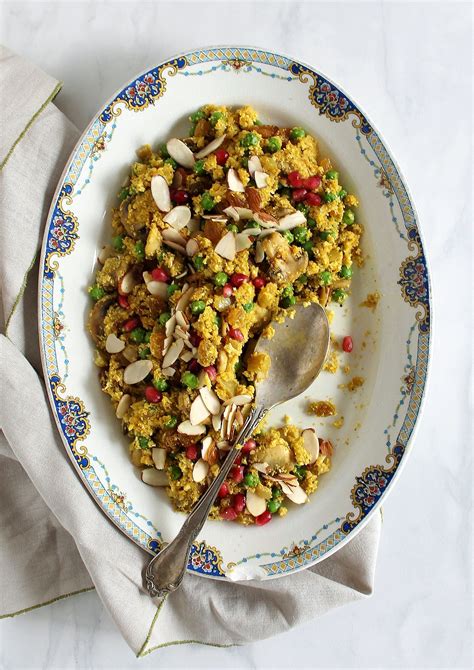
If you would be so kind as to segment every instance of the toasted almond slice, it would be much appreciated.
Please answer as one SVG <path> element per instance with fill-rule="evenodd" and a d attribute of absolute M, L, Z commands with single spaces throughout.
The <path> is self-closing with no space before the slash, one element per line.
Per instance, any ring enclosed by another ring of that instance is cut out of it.
<path fill-rule="evenodd" d="M 226 137 L 225 133 L 223 136 L 218 137 L 213 140 L 201 150 L 195 154 L 195 159 L 200 159 L 205 157 L 213 152 L 218 148 L 219 148 L 224 141 Z"/>
<path fill-rule="evenodd" d="M 257 170 L 259 171 L 255 171 L 254 176 L 255 182 L 258 189 L 267 187 L 267 183 L 269 175 L 267 173 Z"/>
<path fill-rule="evenodd" d="M 310 454 L 311 458 L 309 464 L 315 463 L 319 455 L 320 448 L 319 447 L 319 440 L 317 436 L 316 432 L 313 428 L 309 428 L 302 431 L 302 435 L 304 443 L 304 449 Z"/>
<path fill-rule="evenodd" d="M 184 277 L 188 274 L 188 269 L 185 269 L 185 270 L 174 278 L 175 279 L 180 279 Z"/>
<path fill-rule="evenodd" d="M 121 398 L 117 406 L 116 411 L 116 416 L 118 419 L 122 419 L 130 407 L 132 398 L 129 394 L 124 394 Z"/>
<path fill-rule="evenodd" d="M 119 352 L 123 351 L 126 345 L 124 341 L 118 338 L 115 334 L 112 333 L 108 335 L 106 340 L 105 347 L 107 352 L 113 354 L 119 353 Z"/>
<path fill-rule="evenodd" d="M 258 495 L 254 492 L 247 488 L 246 499 L 246 505 L 247 509 L 252 516 L 257 517 L 261 514 L 266 510 L 266 500 Z"/>
<path fill-rule="evenodd" d="M 204 403 L 201 395 L 198 395 L 191 404 L 189 417 L 190 423 L 194 426 L 201 424 L 208 418 L 210 412 Z"/>
<path fill-rule="evenodd" d="M 195 463 L 193 468 L 192 477 L 195 482 L 199 483 L 205 480 L 208 474 L 209 470 L 209 464 L 201 458 Z"/>
<path fill-rule="evenodd" d="M 223 214 L 213 213 L 209 214 L 202 214 L 201 217 L 202 218 L 206 220 L 210 220 L 222 222 L 226 222 L 228 218 L 228 217 Z"/>
<path fill-rule="evenodd" d="M 215 392 L 211 389 L 205 387 L 201 388 L 199 392 L 204 404 L 208 410 L 212 415 L 219 415 L 221 408 L 221 404 L 219 399 Z"/>
<path fill-rule="evenodd" d="M 189 233 L 193 233 L 199 231 L 200 227 L 200 224 L 199 219 L 195 218 L 191 218 L 187 225 L 187 230 L 188 228 Z"/>
<path fill-rule="evenodd" d="M 103 265 L 108 258 L 114 253 L 114 250 L 111 245 L 105 245 L 101 250 L 98 255 L 98 261 Z"/>
<path fill-rule="evenodd" d="M 175 316 L 177 324 L 181 326 L 185 330 L 189 329 L 189 323 L 186 317 L 182 311 L 180 310 L 175 311 Z"/>
<path fill-rule="evenodd" d="M 234 192 L 240 192 L 245 193 L 245 188 L 237 172 L 234 168 L 230 168 L 227 173 L 227 179 L 228 185 L 230 190 Z"/>
<path fill-rule="evenodd" d="M 179 433 L 189 435 L 201 435 L 206 433 L 206 427 L 203 425 L 193 425 L 188 419 L 178 425 L 177 430 Z"/>
<path fill-rule="evenodd" d="M 221 436 L 223 439 L 227 437 L 227 421 L 231 410 L 231 406 L 229 405 L 230 406 L 226 406 L 222 414 L 222 418 L 220 430 Z"/>
<path fill-rule="evenodd" d="M 215 248 L 215 252 L 222 257 L 228 260 L 234 260 L 236 252 L 236 247 L 235 234 L 230 230 L 217 244 Z"/>
<path fill-rule="evenodd" d="M 165 337 L 163 344 L 163 356 L 165 355 L 171 345 L 173 341 L 173 335 L 168 335 L 170 336 Z"/>
<path fill-rule="evenodd" d="M 179 357 L 183 349 L 184 344 L 182 340 L 177 340 L 172 343 L 163 359 L 162 366 L 165 368 L 173 364 Z"/>
<path fill-rule="evenodd" d="M 193 359 L 193 355 L 191 351 L 188 350 L 186 351 L 180 355 L 180 360 L 182 360 L 185 362 L 189 362 Z"/>
<path fill-rule="evenodd" d="M 252 463 L 252 467 L 258 471 L 264 474 L 266 474 L 268 469 L 268 464 L 266 463 Z"/>
<path fill-rule="evenodd" d="M 167 227 L 162 232 L 162 236 L 164 241 L 171 241 L 184 247 L 186 246 L 186 240 L 178 231 L 173 228 Z"/>
<path fill-rule="evenodd" d="M 302 504 L 306 502 L 308 498 L 307 494 L 305 492 L 298 483 L 296 476 L 291 483 L 280 480 L 279 482 L 283 492 L 290 500 L 296 504 Z"/>
<path fill-rule="evenodd" d="M 231 410 L 227 418 L 226 429 L 226 436 L 229 440 L 233 437 L 234 427 L 234 421 L 237 410 L 237 408 L 235 405 L 231 405 Z"/>
<path fill-rule="evenodd" d="M 166 450 L 155 446 L 152 450 L 152 456 L 155 466 L 157 470 L 163 470 L 165 466 L 166 458 Z"/>
<path fill-rule="evenodd" d="M 177 321 L 176 316 L 174 313 L 166 322 L 165 327 L 165 336 L 168 337 L 172 335 L 176 326 Z"/>
<path fill-rule="evenodd" d="M 258 241 L 257 240 L 255 250 L 255 254 L 254 258 L 256 263 L 260 263 L 264 260 L 265 256 L 262 243 Z"/>
<path fill-rule="evenodd" d="M 175 372 L 176 372 L 175 368 L 171 367 L 165 367 L 167 368 L 162 368 L 162 373 L 164 376 L 169 378 L 170 377 L 174 376 Z"/>
<path fill-rule="evenodd" d="M 159 297 L 163 299 L 167 298 L 167 284 L 164 282 L 152 280 L 146 284 L 148 292 L 155 297 Z"/>
<path fill-rule="evenodd" d="M 229 440 L 221 440 L 223 441 L 219 441 L 216 446 L 222 451 L 229 451 L 230 449 L 230 445 L 228 441 Z"/>
<path fill-rule="evenodd" d="M 172 138 L 167 142 L 166 147 L 169 154 L 178 164 L 186 168 L 191 168 L 194 166 L 195 160 L 194 156 L 192 152 L 186 144 L 181 140 L 176 138 Z"/>
<path fill-rule="evenodd" d="M 132 270 L 130 270 L 119 280 L 118 285 L 118 292 L 122 295 L 129 295 L 137 283 L 136 273 Z"/>
<path fill-rule="evenodd" d="M 208 459 L 207 458 L 208 452 L 211 447 L 214 443 L 212 437 L 210 436 L 206 436 L 202 441 L 202 446 L 201 453 L 203 460 L 207 461 Z"/>
<path fill-rule="evenodd" d="M 152 177 L 150 185 L 152 196 L 159 210 L 163 212 L 169 212 L 171 208 L 171 201 L 169 187 L 164 177 L 160 175 L 156 175 Z"/>
<path fill-rule="evenodd" d="M 170 225 L 174 229 L 178 231 L 185 227 L 189 222 L 191 218 L 191 211 L 189 207 L 185 206 L 176 206 L 168 212 L 168 213 L 163 219 L 163 221 Z"/>
<path fill-rule="evenodd" d="M 147 272 L 149 271 L 144 271 L 142 274 L 143 279 L 146 285 L 147 284 L 153 280 L 151 273 Z"/>
<path fill-rule="evenodd" d="M 182 293 L 176 305 L 176 310 L 184 311 L 189 303 L 194 289 L 193 287 L 189 287 L 185 284 L 182 289 Z"/>
<path fill-rule="evenodd" d="M 306 222 L 306 218 L 303 212 L 297 211 L 283 217 L 278 220 L 278 230 L 288 230 L 296 226 L 304 224 Z"/>
<path fill-rule="evenodd" d="M 237 206 L 235 208 L 239 216 L 240 220 L 248 220 L 253 218 L 253 212 L 251 209 L 243 207 Z"/>
<path fill-rule="evenodd" d="M 248 159 L 248 170 L 251 176 L 254 176 L 255 173 L 259 171 L 263 171 L 263 169 L 259 158 L 255 154 Z"/>
<path fill-rule="evenodd" d="M 130 385 L 136 384 L 142 381 L 146 378 L 153 368 L 153 363 L 149 360 L 137 360 L 126 367 L 124 371 L 123 380 L 125 384 Z"/>
<path fill-rule="evenodd" d="M 242 394 L 233 397 L 225 401 L 224 405 L 229 405 L 233 404 L 239 406 L 241 406 L 251 402 L 252 401 L 252 397 L 250 395 L 246 394 Z"/>
<path fill-rule="evenodd" d="M 186 255 L 186 250 L 185 246 L 183 246 L 174 242 L 168 240 L 164 240 L 164 244 L 165 244 L 172 249 L 176 251 L 177 251 L 183 255 Z"/>
<path fill-rule="evenodd" d="M 137 360 L 138 356 L 137 348 L 135 346 L 131 345 L 127 345 L 123 351 L 122 353 L 123 357 L 131 363 Z"/>
<path fill-rule="evenodd" d="M 154 468 L 147 468 L 142 470 L 141 477 L 142 481 L 147 484 L 154 487 L 160 487 L 167 486 L 169 483 L 168 477 L 166 472 L 162 470 L 158 470 Z"/>
<path fill-rule="evenodd" d="M 189 333 L 181 327 L 182 326 L 177 325 L 174 332 L 174 336 L 175 338 L 179 338 L 185 340 L 189 339 Z"/>
<path fill-rule="evenodd" d="M 186 253 L 189 257 L 193 257 L 199 250 L 199 245 L 197 241 L 192 238 L 187 241 L 186 246 Z"/>
<path fill-rule="evenodd" d="M 261 212 L 255 212 L 254 215 L 254 220 L 258 223 L 264 228 L 268 228 L 275 227 L 277 223 L 276 219 L 273 221 L 270 219 L 265 218 L 267 217 L 263 217 Z"/>
<path fill-rule="evenodd" d="M 212 416 L 212 426 L 213 428 L 216 432 L 220 430 L 222 419 L 221 413 L 213 415 Z"/>
<path fill-rule="evenodd" d="M 235 236 L 235 244 L 236 254 L 243 250 L 247 249 L 251 247 L 253 242 L 247 234 L 240 233 Z"/>
<path fill-rule="evenodd" d="M 235 221 L 238 221 L 240 217 L 236 207 L 232 206 L 229 206 L 222 211 Z"/>

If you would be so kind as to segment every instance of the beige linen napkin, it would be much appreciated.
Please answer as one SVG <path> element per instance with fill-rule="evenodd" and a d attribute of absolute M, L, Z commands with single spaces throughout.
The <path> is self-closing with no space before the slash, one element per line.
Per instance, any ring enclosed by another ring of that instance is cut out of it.
<path fill-rule="evenodd" d="M 320 564 L 288 577 L 263 582 L 223 583 L 188 575 L 181 589 L 162 602 L 152 601 L 142 586 L 142 570 L 150 557 L 117 530 L 96 506 L 78 478 L 65 453 L 49 409 L 39 361 L 36 300 L 37 270 L 34 260 L 41 243 L 43 227 L 54 187 L 79 133 L 52 103 L 60 85 L 31 64 L 0 48 L 1 133 L 0 148 L 0 273 L 5 336 L 1 335 L 0 490 L 0 616 L 10 616 L 93 587 L 136 655 L 143 655 L 163 645 L 185 641 L 221 646 L 246 643 L 275 635 L 338 606 L 371 595 L 380 531 L 379 515 L 344 548 Z"/>

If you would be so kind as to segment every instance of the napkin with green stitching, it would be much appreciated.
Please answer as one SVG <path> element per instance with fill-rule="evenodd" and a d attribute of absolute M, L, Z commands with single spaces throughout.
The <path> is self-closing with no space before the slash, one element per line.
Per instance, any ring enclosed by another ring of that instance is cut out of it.
<path fill-rule="evenodd" d="M 219 582 L 188 575 L 180 589 L 163 601 L 151 600 L 143 586 L 142 571 L 150 556 L 119 532 L 93 502 L 70 463 L 61 442 L 48 405 L 39 358 L 36 299 L 37 283 L 37 258 L 49 204 L 62 168 L 80 133 L 52 103 L 61 86 L 57 82 L 30 63 L 0 47 L 0 128 L 0 279 L 1 291 L 0 314 L 3 324 L 1 339 L 0 478 L 0 617 L 18 614 L 94 587 L 131 649 L 141 656 L 161 646 L 185 641 L 225 646 L 268 638 L 336 607 L 371 595 L 380 533 L 379 515 L 333 556 L 299 573 L 271 581 Z"/>

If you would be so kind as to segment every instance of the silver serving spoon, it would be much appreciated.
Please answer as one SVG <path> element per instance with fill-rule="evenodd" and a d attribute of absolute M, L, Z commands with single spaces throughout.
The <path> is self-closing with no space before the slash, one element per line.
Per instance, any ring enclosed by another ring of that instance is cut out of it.
<path fill-rule="evenodd" d="M 307 307 L 297 306 L 294 319 L 287 319 L 282 323 L 274 323 L 275 333 L 272 339 L 259 338 L 254 351 L 267 352 L 271 358 L 271 374 L 267 379 L 257 384 L 255 403 L 216 477 L 190 513 L 175 539 L 154 557 L 148 565 L 145 572 L 146 585 L 151 597 L 163 596 L 177 589 L 181 583 L 185 574 L 192 543 L 204 525 L 221 485 L 226 478 L 240 449 L 236 445 L 242 445 L 251 435 L 262 419 L 270 409 L 297 396 L 307 389 L 318 375 L 325 361 L 329 344 L 329 325 L 324 309 L 315 303 Z"/>

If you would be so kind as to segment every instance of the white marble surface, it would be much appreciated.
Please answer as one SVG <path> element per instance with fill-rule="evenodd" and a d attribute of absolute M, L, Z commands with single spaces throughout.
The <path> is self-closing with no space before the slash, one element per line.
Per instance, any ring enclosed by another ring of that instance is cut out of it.
<path fill-rule="evenodd" d="M 134 667 L 283 668 L 297 667 L 358 668 L 460 668 L 472 665 L 471 570 L 472 437 L 468 399 L 472 381 L 468 360 L 472 345 L 469 314 L 472 261 L 471 238 L 472 204 L 470 199 L 471 75 L 469 71 L 472 23 L 470 3 L 337 2 L 333 3 L 250 3 L 16 2 L 0 4 L 0 38 L 7 46 L 30 58 L 65 84 L 56 104 L 82 129 L 103 100 L 138 71 L 182 50 L 209 44 L 247 43 L 289 53 L 316 66 L 353 95 L 384 135 L 405 174 L 419 212 L 432 272 L 435 309 L 435 333 L 430 387 L 412 458 L 384 510 L 384 525 L 374 597 L 271 640 L 241 648 L 223 650 L 187 645 L 163 649 L 140 661 L 135 660 L 93 591 L 0 623 L 0 668 L 130 668 Z"/>

